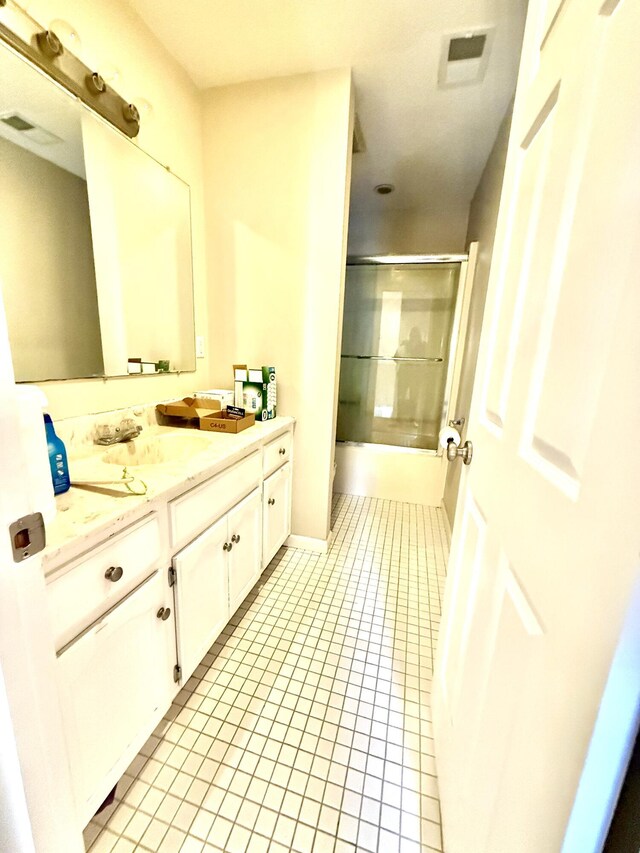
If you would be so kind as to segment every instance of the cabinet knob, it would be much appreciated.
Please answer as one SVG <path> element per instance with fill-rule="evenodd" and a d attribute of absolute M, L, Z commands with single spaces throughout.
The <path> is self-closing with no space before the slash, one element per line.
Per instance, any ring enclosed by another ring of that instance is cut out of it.
<path fill-rule="evenodd" d="M 234 534 L 233 536 L 232 534 L 231 541 L 234 543 L 239 543 L 240 541 L 240 535 Z"/>
<path fill-rule="evenodd" d="M 113 582 L 117 582 L 121 579 L 123 575 L 123 571 L 122 567 L 118 566 L 111 566 L 106 570 L 105 574 L 105 578 Z"/>
<path fill-rule="evenodd" d="M 231 551 L 232 549 L 232 544 L 230 543 L 224 543 L 223 548 L 223 550 L 227 551 Z"/>
<path fill-rule="evenodd" d="M 280 448 L 279 450 L 279 454 L 281 455 L 285 455 L 286 453 L 286 449 L 284 448 Z"/>
<path fill-rule="evenodd" d="M 275 502 L 275 498 L 269 498 L 268 501 L 268 505 L 274 505 L 276 501 Z"/>
<path fill-rule="evenodd" d="M 168 607 L 161 607 L 157 613 L 157 618 L 161 619 L 162 621 L 166 621 L 170 616 L 172 610 Z"/>

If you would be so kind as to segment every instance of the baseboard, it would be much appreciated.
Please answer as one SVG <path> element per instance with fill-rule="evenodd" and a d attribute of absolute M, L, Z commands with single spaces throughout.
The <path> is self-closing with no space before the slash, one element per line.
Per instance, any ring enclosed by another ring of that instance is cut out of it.
<path fill-rule="evenodd" d="M 449 545 L 451 544 L 452 532 L 450 523 L 447 512 L 443 501 L 441 504 L 441 508 L 444 519 Z"/>
<path fill-rule="evenodd" d="M 320 553 L 327 553 L 333 539 L 333 531 L 329 531 L 331 532 L 326 540 L 321 539 L 296 535 L 290 535 L 285 543 L 285 547 L 295 548 Z"/>

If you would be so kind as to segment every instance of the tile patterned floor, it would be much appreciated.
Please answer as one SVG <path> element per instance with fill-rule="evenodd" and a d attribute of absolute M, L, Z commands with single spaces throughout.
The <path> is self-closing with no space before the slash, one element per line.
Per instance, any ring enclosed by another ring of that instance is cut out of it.
<path fill-rule="evenodd" d="M 175 701 L 168 714 L 119 783 L 116 802 L 86 827 L 85 844 L 92 853 L 144 850 L 165 853 L 316 851 L 442 851 L 430 710 L 430 692 L 434 646 L 437 640 L 448 546 L 441 510 L 403 503 L 340 495 L 334 504 L 334 540 L 328 555 L 319 555 L 295 549 L 282 549 Z"/>

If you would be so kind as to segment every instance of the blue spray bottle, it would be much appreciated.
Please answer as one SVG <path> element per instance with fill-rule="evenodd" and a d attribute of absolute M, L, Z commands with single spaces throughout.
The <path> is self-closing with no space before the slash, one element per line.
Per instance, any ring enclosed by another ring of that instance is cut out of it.
<path fill-rule="evenodd" d="M 44 414 L 45 428 L 46 432 L 49 460 L 54 491 L 56 495 L 61 494 L 69 490 L 71 485 L 68 467 L 67 456 L 65 446 L 63 442 L 56 434 L 52 420 L 49 414 Z"/>

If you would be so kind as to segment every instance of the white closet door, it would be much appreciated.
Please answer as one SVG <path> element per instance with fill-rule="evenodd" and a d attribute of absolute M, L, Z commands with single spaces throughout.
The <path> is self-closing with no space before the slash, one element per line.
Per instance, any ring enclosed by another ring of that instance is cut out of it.
<path fill-rule="evenodd" d="M 229 588 L 230 614 L 234 613 L 258 579 L 261 571 L 262 535 L 262 503 L 260 490 L 256 489 L 228 514 L 228 530 L 231 549 L 229 553 Z"/>
<path fill-rule="evenodd" d="M 224 548 L 227 541 L 227 516 L 225 515 L 173 558 L 173 565 L 176 571 L 176 608 L 178 616 L 177 628 L 179 657 L 183 683 L 190 677 L 229 619 L 227 573 L 227 552 Z"/>

